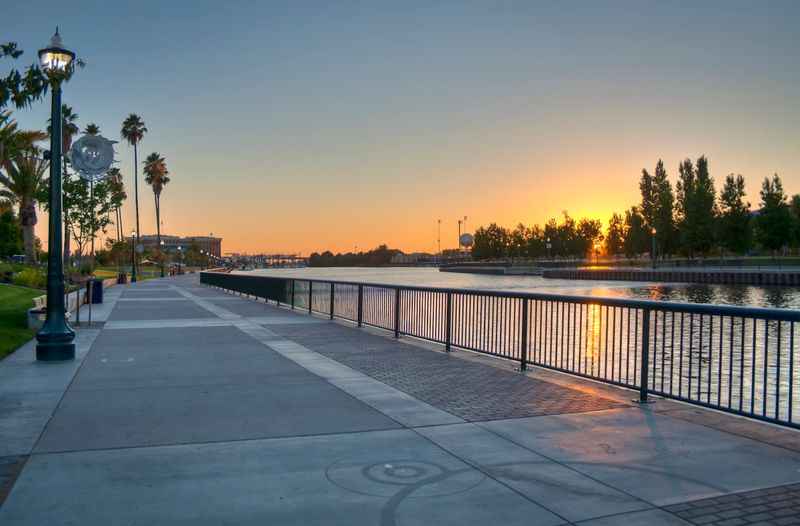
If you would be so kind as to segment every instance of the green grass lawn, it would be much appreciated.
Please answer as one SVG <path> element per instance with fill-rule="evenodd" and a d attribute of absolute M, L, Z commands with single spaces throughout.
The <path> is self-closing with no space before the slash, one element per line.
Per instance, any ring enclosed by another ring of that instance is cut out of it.
<path fill-rule="evenodd" d="M 27 328 L 27 320 L 26 311 L 33 306 L 32 299 L 42 295 L 44 291 L 11 285 L 0 284 L 0 360 L 11 353 L 34 336 L 34 331 Z"/>

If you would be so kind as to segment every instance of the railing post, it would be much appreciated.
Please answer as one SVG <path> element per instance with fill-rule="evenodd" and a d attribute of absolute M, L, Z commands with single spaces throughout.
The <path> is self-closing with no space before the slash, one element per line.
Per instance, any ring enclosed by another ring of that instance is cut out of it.
<path fill-rule="evenodd" d="M 295 306 L 295 281 L 296 280 L 292 279 L 291 284 L 291 309 L 294 310 Z"/>
<path fill-rule="evenodd" d="M 649 368 L 650 348 L 649 336 L 650 324 L 650 309 L 643 309 L 642 336 L 642 351 L 640 373 L 640 390 L 639 403 L 648 403 Z"/>
<path fill-rule="evenodd" d="M 401 290 L 398 286 L 395 290 L 395 294 L 394 325 L 394 337 L 399 339 L 400 333 L 400 298 Z"/>
<path fill-rule="evenodd" d="M 527 298 L 522 298 L 522 311 L 520 331 L 521 331 L 520 367 L 520 371 L 525 371 L 527 368 L 528 340 L 528 329 L 529 307 L 529 302 Z"/>
<path fill-rule="evenodd" d="M 446 297 L 446 331 L 445 348 L 446 352 L 451 352 L 452 326 L 452 292 L 447 292 Z"/>
<path fill-rule="evenodd" d="M 313 282 L 309 280 L 308 305 L 308 313 L 312 315 L 313 295 Z"/>
<path fill-rule="evenodd" d="M 334 318 L 334 291 L 335 287 L 334 283 L 330 283 L 330 298 L 329 313 L 329 317 L 332 321 Z"/>
<path fill-rule="evenodd" d="M 358 290 L 357 321 L 357 326 L 362 328 L 363 318 L 363 285 L 358 284 Z"/>

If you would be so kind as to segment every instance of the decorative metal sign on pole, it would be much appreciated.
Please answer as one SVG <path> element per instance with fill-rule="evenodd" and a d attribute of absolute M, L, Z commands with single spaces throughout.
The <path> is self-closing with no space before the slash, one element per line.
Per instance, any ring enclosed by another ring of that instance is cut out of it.
<path fill-rule="evenodd" d="M 118 141 L 112 141 L 105 138 L 100 135 L 84 135 L 72 145 L 69 154 L 70 162 L 72 166 L 78 173 L 80 177 L 92 183 L 106 178 L 109 170 L 114 162 L 114 150 L 113 145 Z"/>

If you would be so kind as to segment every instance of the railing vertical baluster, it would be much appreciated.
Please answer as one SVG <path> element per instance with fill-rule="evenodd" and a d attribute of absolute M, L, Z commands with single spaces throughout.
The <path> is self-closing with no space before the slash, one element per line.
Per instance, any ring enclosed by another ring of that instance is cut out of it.
<path fill-rule="evenodd" d="M 521 332 L 520 370 L 524 372 L 527 368 L 528 342 L 528 327 L 529 305 L 529 301 L 526 297 L 522 299 Z"/>
<path fill-rule="evenodd" d="M 329 315 L 329 319 L 333 320 L 334 318 L 334 301 L 335 301 L 334 297 L 335 285 L 334 283 L 330 283 L 330 294 Z"/>
<path fill-rule="evenodd" d="M 451 350 L 452 319 L 452 292 L 446 292 L 446 313 L 445 346 L 446 352 L 450 352 Z"/>
<path fill-rule="evenodd" d="M 781 360 L 781 336 L 782 322 L 778 320 L 777 325 L 776 359 L 775 376 L 775 410 L 774 416 L 776 420 L 779 418 L 780 398 L 780 378 L 781 374 L 780 370 Z"/>
<path fill-rule="evenodd" d="M 313 282 L 309 280 L 308 285 L 309 283 L 308 300 L 308 313 L 311 314 L 313 309 Z"/>
<path fill-rule="evenodd" d="M 363 285 L 358 284 L 357 305 L 357 326 L 362 328 L 363 320 Z"/>
<path fill-rule="evenodd" d="M 642 334 L 642 355 L 641 359 L 640 386 L 640 390 L 639 403 L 648 403 L 648 387 L 649 381 L 648 377 L 649 373 L 649 347 L 650 309 L 643 309 Z"/>
<path fill-rule="evenodd" d="M 394 315 L 394 337 L 399 339 L 400 335 L 400 317 L 401 295 L 401 290 L 398 286 L 395 290 Z"/>
<path fill-rule="evenodd" d="M 295 286 L 296 280 L 292 279 L 291 284 L 291 309 L 294 310 L 295 308 Z"/>

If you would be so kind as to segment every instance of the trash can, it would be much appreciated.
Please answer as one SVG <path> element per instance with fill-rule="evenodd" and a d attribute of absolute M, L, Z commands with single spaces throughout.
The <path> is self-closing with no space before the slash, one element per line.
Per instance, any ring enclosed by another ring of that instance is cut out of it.
<path fill-rule="evenodd" d="M 103 303 L 103 280 L 94 279 L 90 279 L 87 283 L 87 293 L 88 291 L 88 287 L 91 287 L 91 304 L 99 304 Z"/>

